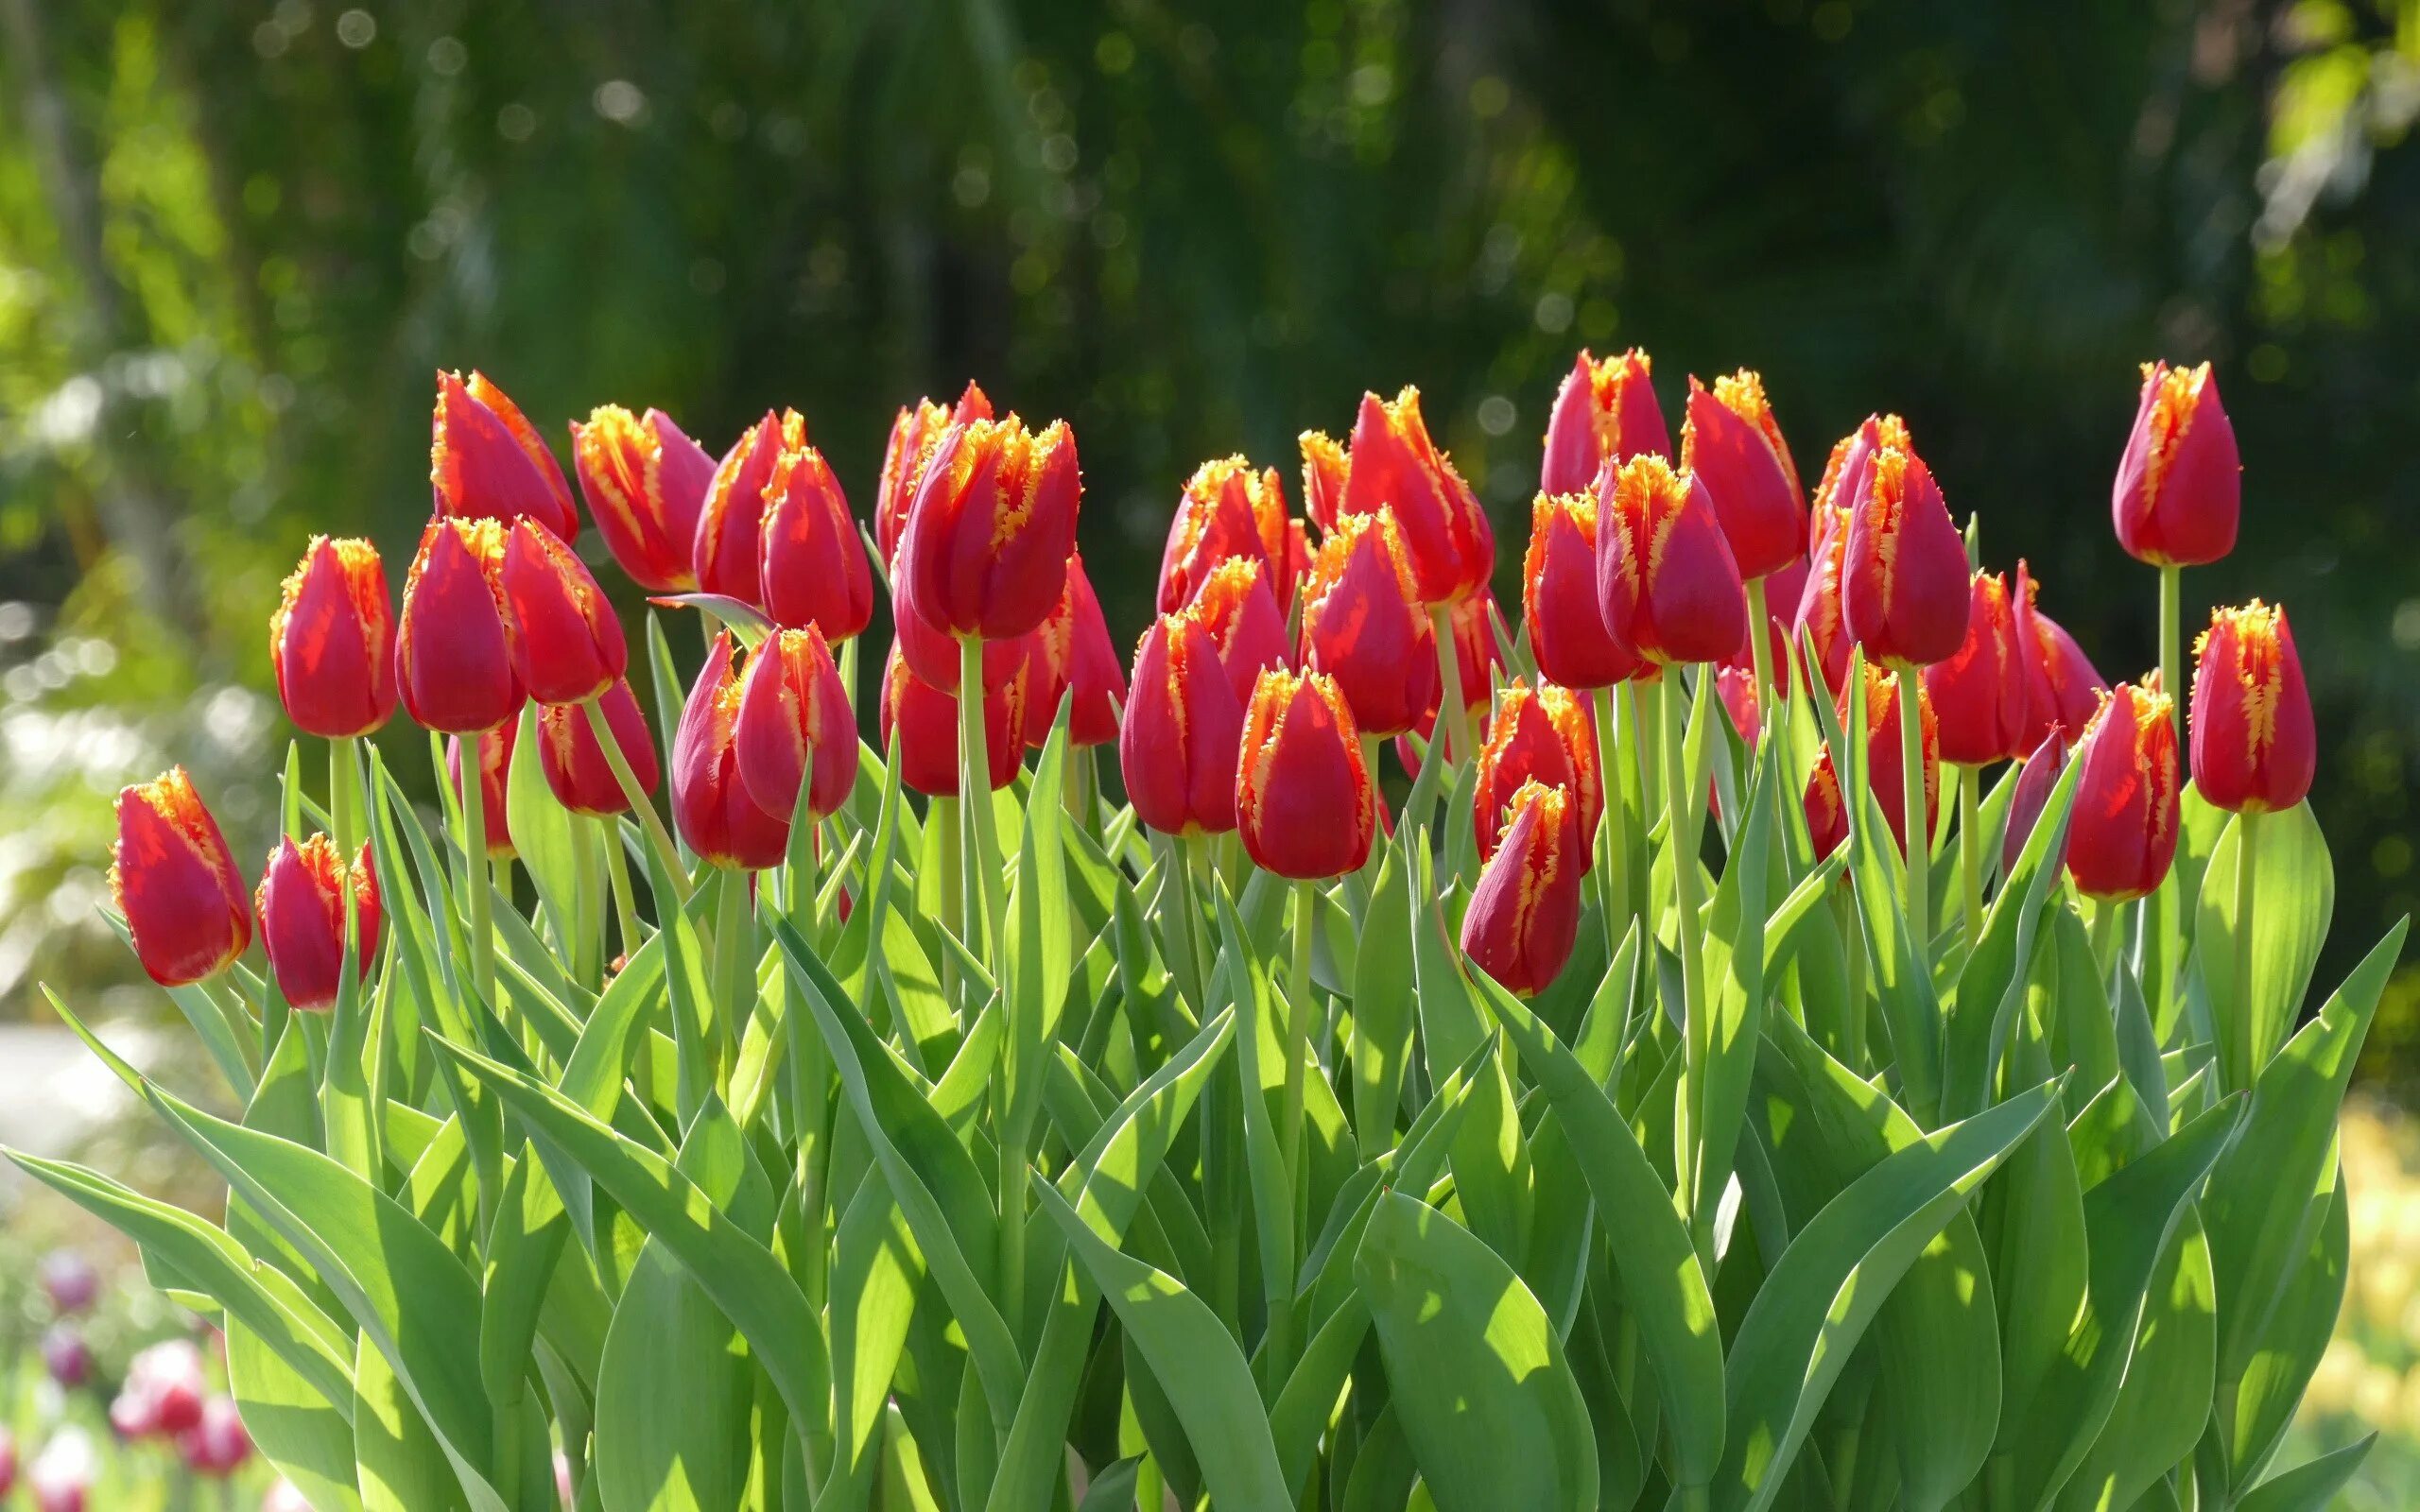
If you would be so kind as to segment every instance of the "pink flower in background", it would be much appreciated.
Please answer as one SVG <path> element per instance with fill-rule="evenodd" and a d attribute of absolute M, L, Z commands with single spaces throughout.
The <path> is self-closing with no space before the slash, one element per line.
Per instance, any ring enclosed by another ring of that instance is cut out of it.
<path fill-rule="evenodd" d="M 72 1390 L 82 1385 L 92 1377 L 93 1355 L 79 1329 L 72 1323 L 62 1322 L 52 1326 L 43 1336 L 42 1349 L 45 1370 L 61 1388 Z"/>
<path fill-rule="evenodd" d="M 177 1435 L 176 1447 L 185 1465 L 197 1474 L 216 1478 L 230 1476 L 250 1458 L 253 1447 L 232 1397 L 214 1395 L 203 1401 L 199 1421 Z"/>
<path fill-rule="evenodd" d="M 64 1314 L 79 1314 L 89 1310 L 97 1299 L 100 1282 L 97 1271 L 80 1252 L 66 1247 L 50 1251 L 42 1261 L 39 1273 L 41 1282 L 55 1312 Z"/>
<path fill-rule="evenodd" d="M 202 1358 L 199 1348 L 188 1339 L 170 1339 L 146 1349 L 133 1357 L 120 1392 L 110 1407 L 110 1422 L 122 1437 L 132 1438 L 154 1435 L 172 1436 L 200 1425 L 204 1415 L 204 1384 Z"/>
<path fill-rule="evenodd" d="M 78 1427 L 70 1426 L 60 1429 L 47 1442 L 27 1471 L 27 1483 L 37 1512 L 86 1512 L 90 1490 L 95 1475 L 97 1459 L 90 1435 Z"/>

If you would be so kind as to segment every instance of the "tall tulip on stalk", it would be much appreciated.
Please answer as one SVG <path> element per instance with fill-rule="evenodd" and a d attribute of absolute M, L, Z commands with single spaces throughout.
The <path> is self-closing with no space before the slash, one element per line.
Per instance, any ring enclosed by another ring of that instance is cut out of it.
<path fill-rule="evenodd" d="M 1774 684 L 1769 644 L 1761 631 L 1769 619 L 1765 581 L 1806 555 L 1808 523 L 1798 473 L 1756 371 L 1743 369 L 1704 387 L 1692 376 L 1683 432 L 1682 467 L 1704 482 L 1745 585 L 1751 626 L 1758 632 L 1751 637 L 1752 662 L 1760 706 L 1771 702 Z"/>
<path fill-rule="evenodd" d="M 1979 798 L 1982 766 L 2023 755 L 2028 696 L 2024 662 L 2005 577 L 1977 571 L 1971 578 L 1967 632 L 1957 654 L 1924 669 L 1924 690 L 1937 714 L 1942 760 L 1950 765 L 1958 792 L 1962 919 L 1969 949 L 1980 936 L 1982 902 Z"/>
<path fill-rule="evenodd" d="M 1540 674 L 1548 681 L 1588 696 L 1604 772 L 1604 823 L 1596 870 L 1607 929 L 1618 933 L 1634 879 L 1627 875 L 1625 830 L 1634 816 L 1644 826 L 1654 804 L 1652 784 L 1647 782 L 1651 743 L 1641 722 L 1636 679 L 1657 671 L 1609 630 L 1597 593 L 1600 510 L 1598 495 L 1585 486 L 1574 492 L 1537 494 L 1532 506 L 1531 527 L 1524 559 L 1522 605 L 1525 627 Z M 1627 745 L 1617 738 L 1616 724 L 1626 719 L 1632 734 Z M 1635 760 L 1615 765 L 1626 747 L 1635 750 Z M 1617 707 L 1613 689 L 1625 685 L 1625 696 Z M 1631 814 L 1624 791 L 1640 808 Z"/>
<path fill-rule="evenodd" d="M 2072 760 L 2082 764 L 2075 789 L 2066 859 L 2068 874 L 2082 894 L 2098 903 L 2092 922 L 2095 953 L 2105 971 L 2114 964 L 2119 904 L 2148 897 L 2170 870 L 2181 827 L 2179 753 L 2171 700 L 2155 670 L 2138 682 L 2120 684 L 2100 701 L 2099 712 L 2082 732 Z"/>
<path fill-rule="evenodd" d="M 1600 360 L 1582 349 L 1559 388 L 1550 411 L 1541 467 L 1541 487 L 1549 493 L 1567 493 L 1588 489 L 1609 459 L 1617 466 L 1643 453 L 1669 458 L 1673 454 L 1668 428 L 1651 386 L 1651 360 L 1646 352 L 1634 348 Z"/>
<path fill-rule="evenodd" d="M 2236 542 L 2240 507 L 2240 462 L 2236 439 L 2208 363 L 2178 369 L 2157 360 L 2143 365 L 2138 408 L 2113 486 L 2112 506 L 2114 529 L 2125 551 L 2160 571 L 2160 670 L 2165 687 L 2179 687 L 2182 633 L 2181 568 L 2213 563 L 2230 554 Z"/>
<path fill-rule="evenodd" d="M 666 415 L 652 407 L 637 418 L 620 405 L 596 407 L 587 421 L 570 423 L 576 471 L 593 518 L 613 557 L 637 584 L 654 593 L 686 593 L 698 589 L 693 552 L 698 518 L 716 468 L 715 460 Z"/>

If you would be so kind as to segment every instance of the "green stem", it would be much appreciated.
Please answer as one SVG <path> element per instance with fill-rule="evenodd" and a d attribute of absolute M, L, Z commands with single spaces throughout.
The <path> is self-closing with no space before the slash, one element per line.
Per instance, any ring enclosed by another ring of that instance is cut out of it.
<path fill-rule="evenodd" d="M 1911 669 L 1897 673 L 1906 846 L 1906 903 L 1911 940 L 1919 965 L 1929 961 L 1932 936 L 1929 901 L 1930 838 L 1924 772 L 1919 679 Z"/>
<path fill-rule="evenodd" d="M 2185 690 L 2179 681 L 2182 641 L 2181 567 L 2172 564 L 2160 567 L 2159 604 L 2160 670 L 2163 689 L 2171 698 L 2171 714 L 2181 742 L 2184 732 Z"/>
<path fill-rule="evenodd" d="M 1958 790 L 1960 863 L 1965 942 L 1970 956 L 1980 936 L 1983 919 L 1982 862 L 1979 830 L 1979 808 L 1980 768 L 1956 765 L 1949 769 Z"/>
<path fill-rule="evenodd" d="M 2234 887 L 2233 958 L 2235 991 L 2234 1017 L 2230 1028 L 2235 1042 L 2238 1077 L 2230 1090 L 2252 1088 L 2260 1071 L 2256 1008 L 2252 979 L 2253 932 L 2259 814 L 2247 808 L 2238 815 L 2237 865 Z"/>
<path fill-rule="evenodd" d="M 1625 869 L 1627 858 L 1626 818 L 1622 793 L 1615 776 L 1620 750 L 1616 736 L 1613 690 L 1610 686 L 1595 689 L 1592 698 L 1599 749 L 1599 776 L 1604 791 L 1602 812 L 1597 837 L 1596 879 L 1607 938 L 1608 959 L 1617 948 L 1632 916 Z"/>
<path fill-rule="evenodd" d="M 959 641 L 960 665 L 958 703 L 960 742 L 960 792 L 964 800 L 969 842 L 966 860 L 974 867 L 986 933 L 979 951 L 995 972 L 1000 969 L 1005 935 L 1005 895 L 995 814 L 990 797 L 988 737 L 984 722 L 982 639 L 968 636 Z"/>
<path fill-rule="evenodd" d="M 604 818 L 602 838 L 609 883 L 616 911 L 618 930 L 626 960 L 636 954 L 644 942 L 635 910 L 635 894 L 621 836 L 614 819 Z"/>
<path fill-rule="evenodd" d="M 755 989 L 753 936 L 749 872 L 731 869 L 719 877 L 714 945 L 715 976 L 710 1022 L 705 1027 L 712 1084 L 718 1093 L 728 1098 L 729 1089 L 725 1077 L 731 1062 L 730 1051 L 754 1009 Z M 619 843 L 609 835 L 609 843 Z"/>
<path fill-rule="evenodd" d="M 1440 675 L 1440 705 L 1442 711 L 1438 728 L 1450 732 L 1448 765 L 1468 761 L 1475 750 L 1464 696 L 1461 682 L 1458 654 L 1454 640 L 1450 606 L 1441 604 L 1429 607 Z"/>
<path fill-rule="evenodd" d="M 1841 1057 L 1842 1063 L 1862 1075 L 1867 1073 L 1865 1052 L 1867 1021 L 1866 1003 L 1866 956 L 1861 921 L 1851 892 L 1843 889 L 1835 894 L 1839 926 L 1845 948 L 1847 988 Z"/>
<path fill-rule="evenodd" d="M 1765 577 L 1757 577 L 1746 583 L 1750 620 L 1751 647 L 1757 708 L 1762 721 L 1769 723 L 1774 718 L 1780 703 L 1774 696 Z"/>
<path fill-rule="evenodd" d="M 966 940 L 962 849 L 963 830 L 959 799 L 937 795 L 929 799 L 925 824 L 935 836 L 939 875 L 940 924 L 962 941 Z M 955 953 L 942 949 L 939 964 L 944 1000 L 957 1009 L 967 1010 L 969 1005 L 962 1002 L 961 974 Z"/>
<path fill-rule="evenodd" d="M 1663 675 L 1647 683 L 1645 701 L 1651 709 L 1651 714 L 1641 707 L 1641 679 L 1635 679 L 1625 684 L 1632 730 L 1635 733 L 1644 816 L 1651 816 L 1663 807 L 1659 745 L 1665 697 L 1664 685 L 1669 675 Z M 1645 820 L 1651 829 L 1651 817 Z"/>
<path fill-rule="evenodd" d="M 329 742 L 329 803 L 331 836 L 342 860 L 350 866 L 360 839 L 355 812 L 359 798 L 356 751 L 359 737 L 337 737 Z"/>
<path fill-rule="evenodd" d="M 1293 1279 L 1301 1261 L 1309 1185 L 1305 1137 L 1305 1064 L 1309 1044 L 1311 933 L 1316 919 L 1317 897 L 1315 882 L 1298 881 L 1295 885 L 1290 960 L 1286 985 L 1286 1060 L 1281 1125 L 1293 1221 L 1289 1227 L 1293 1240 L 1282 1276 L 1265 1279 L 1270 1309 L 1264 1362 L 1270 1383 L 1283 1383 L 1292 1371 L 1295 1344 Z"/>
<path fill-rule="evenodd" d="M 2116 901 L 2095 899 L 2089 929 L 2089 941 L 2097 971 L 2105 986 L 2112 977 L 2118 946 L 2117 929 L 2123 905 Z"/>
<path fill-rule="evenodd" d="M 1659 722 L 1668 809 L 1668 852 L 1672 863 L 1676 950 L 1681 961 L 1684 991 L 1684 1111 L 1686 1137 L 1681 1143 L 1680 1191 L 1685 1203 L 1702 1261 L 1712 1275 L 1712 1194 L 1703 1192 L 1704 1135 L 1703 1106 L 1711 1033 L 1700 944 L 1698 837 L 1695 804 L 1691 801 L 1693 776 L 1685 767 L 1678 669 L 1671 668 L 1661 680 Z"/>
<path fill-rule="evenodd" d="M 462 816 L 463 855 L 461 885 L 466 901 L 472 950 L 473 980 L 480 1000 L 492 1007 L 495 1005 L 495 959 L 491 890 L 487 874 L 487 844 L 485 804 L 478 753 L 479 735 L 472 734 L 463 749 L 463 790 L 457 792 L 457 806 Z M 439 767 L 439 778 L 443 784 L 444 767 Z"/>
<path fill-rule="evenodd" d="M 581 705 L 591 731 L 624 795 L 656 850 L 681 902 L 685 903 L 693 889 L 691 881 L 682 862 L 677 845 L 635 776 L 603 712 L 600 698 L 590 698 Z"/>

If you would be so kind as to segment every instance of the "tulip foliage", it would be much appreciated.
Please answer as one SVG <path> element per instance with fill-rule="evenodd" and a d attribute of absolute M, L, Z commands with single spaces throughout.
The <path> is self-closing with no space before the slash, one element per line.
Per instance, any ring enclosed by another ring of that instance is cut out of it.
<path fill-rule="evenodd" d="M 1556 405 L 1514 630 L 1495 605 L 1493 526 L 1405 393 L 1364 401 L 1349 445 L 1305 437 L 1307 538 L 1275 472 L 1230 458 L 1189 482 L 1129 679 L 1080 563 L 1076 437 L 965 398 L 902 410 L 865 530 L 795 415 L 767 416 L 716 467 L 665 415 L 604 407 L 573 430 L 575 470 L 611 554 L 664 604 L 635 648 L 583 559 L 562 469 L 492 383 L 441 382 L 433 522 L 395 625 L 369 546 L 315 541 L 274 619 L 280 691 L 330 762 L 324 788 L 288 759 L 282 839 L 255 896 L 182 771 L 121 799 L 116 917 L 228 1083 L 233 1117 L 153 1086 L 58 1006 L 230 1188 L 216 1224 L 96 1173 L 20 1154 L 20 1165 L 130 1234 L 157 1283 L 224 1322 L 233 1391 L 256 1446 L 316 1509 L 888 1512 L 1920 1509 L 2319 1508 L 2360 1456 L 2272 1464 L 2342 1297 L 2348 1226 L 2334 1117 L 2403 928 L 2306 1016 L 2330 902 L 2329 855 L 2303 800 L 2315 770 L 2308 696 L 2282 610 L 2221 610 L 2187 701 L 2173 663 L 2110 691 L 2018 576 L 1979 573 L 1903 421 L 1877 416 L 1842 442 L 1807 506 L 1760 380 L 1691 381 L 1678 464 L 1641 353 L 1579 361 Z M 2234 532 L 2236 472 L 2214 386 L 2154 370 L 2118 484 L 2118 522 L 2163 581 Z M 389 654 L 445 782 L 424 813 L 362 737 L 393 711 Z M 874 584 L 895 587 L 900 637 L 878 674 L 856 654 Z"/>

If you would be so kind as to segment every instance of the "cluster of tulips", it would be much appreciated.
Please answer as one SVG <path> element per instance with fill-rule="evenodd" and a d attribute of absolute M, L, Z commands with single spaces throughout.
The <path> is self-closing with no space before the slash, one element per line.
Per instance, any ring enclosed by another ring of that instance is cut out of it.
<path fill-rule="evenodd" d="M 1140 646 L 1123 662 L 1077 550 L 1080 478 L 1071 428 L 999 417 L 980 388 L 899 411 L 866 529 L 796 413 L 768 414 L 717 461 L 660 411 L 604 406 L 570 428 L 575 476 L 607 552 L 658 606 L 706 619 L 704 665 L 685 689 L 656 613 L 638 673 L 673 729 L 658 758 L 621 623 L 580 554 L 574 488 L 543 436 L 484 376 L 439 375 L 429 519 L 396 608 L 369 541 L 313 539 L 269 623 L 283 706 L 331 756 L 323 805 L 288 757 L 284 833 L 253 894 L 182 769 L 121 794 L 112 893 L 135 954 L 184 1009 L 248 1109 L 228 1124 L 123 1072 L 231 1181 L 224 1233 L 71 1166 L 17 1159 L 161 1254 L 154 1272 L 227 1313 L 238 1400 L 326 1396 L 360 1471 L 288 1425 L 260 1443 L 313 1506 L 540 1505 L 556 1452 L 579 1506 L 717 1506 L 1384 1508 L 1852 1506 L 2226 1506 L 2351 1471 L 2333 1460 L 2256 1489 L 2308 1366 L 2264 1366 L 2335 1198 L 2325 1132 L 2399 932 L 2290 1047 L 2325 913 L 2310 704 L 2282 608 L 2221 609 L 2196 644 L 2189 727 L 2179 707 L 2181 571 L 2233 548 L 2241 468 L 2210 369 L 2150 366 L 2113 492 L 2118 538 L 2161 582 L 2161 665 L 2113 689 L 2037 600 L 2032 576 L 1984 572 L 1901 419 L 1876 414 L 1836 445 L 1809 499 L 1757 373 L 1690 382 L 1676 448 L 1641 352 L 1579 360 L 1552 404 L 1513 627 L 1496 603 L 1494 526 L 1406 390 L 1363 398 L 1348 439 L 1303 436 L 1300 520 L 1277 469 L 1212 460 L 1183 485 Z M 434 841 L 373 748 L 400 700 L 447 776 Z M 894 610 L 873 747 L 851 707 L 878 579 Z M 1391 738 L 1409 786 L 1391 804 L 1376 776 Z M 656 1421 L 668 1369 L 701 1400 Z"/>

